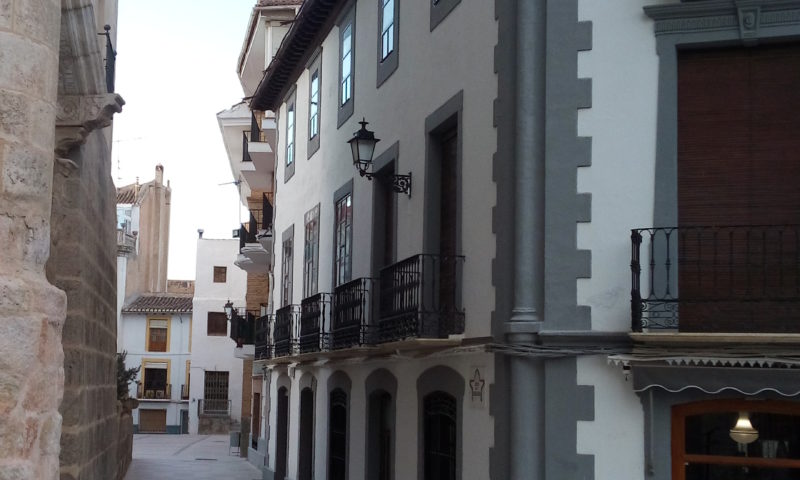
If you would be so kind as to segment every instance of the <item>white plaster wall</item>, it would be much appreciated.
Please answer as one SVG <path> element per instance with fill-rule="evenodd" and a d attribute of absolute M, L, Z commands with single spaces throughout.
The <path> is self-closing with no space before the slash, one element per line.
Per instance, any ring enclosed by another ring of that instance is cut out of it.
<path fill-rule="evenodd" d="M 294 283 L 292 303 L 299 304 L 302 296 L 302 249 L 304 238 L 304 213 L 320 203 L 319 292 L 332 292 L 333 218 L 333 193 L 350 180 L 354 181 L 353 251 L 352 278 L 370 276 L 372 201 L 373 183 L 356 175 L 348 141 L 359 127 L 358 123 L 364 116 L 380 141 L 375 152 L 376 157 L 396 142 L 400 142 L 397 174 L 413 173 L 412 196 L 398 195 L 397 260 L 422 252 L 425 169 L 425 118 L 460 91 L 464 91 L 462 152 L 462 252 L 466 257 L 463 274 L 463 287 L 468 336 L 481 336 L 490 334 L 490 315 L 495 297 L 490 275 L 495 246 L 491 225 L 492 207 L 496 202 L 495 185 L 492 181 L 492 156 L 496 149 L 496 136 L 492 115 L 497 86 L 493 63 L 497 32 L 493 2 L 463 2 L 431 33 L 429 26 L 429 5 L 427 0 L 410 0 L 400 2 L 399 67 L 380 88 L 376 90 L 377 2 L 358 2 L 356 9 L 354 113 L 341 128 L 337 128 L 339 49 L 339 29 L 334 27 L 322 44 L 320 149 L 307 159 L 308 121 L 308 70 L 303 72 L 296 84 L 296 151 L 294 176 L 285 184 L 286 103 L 280 107 L 278 124 L 279 140 L 276 157 L 275 282 L 273 293 L 280 304 L 282 254 L 281 235 L 291 224 L 295 225 Z M 465 49 L 465 32 L 481 32 L 471 36 Z"/>
<path fill-rule="evenodd" d="M 606 356 L 587 356 L 578 358 L 577 364 L 578 368 L 577 383 L 581 385 L 594 385 L 595 410 L 594 421 L 579 421 L 577 427 L 577 453 L 594 455 L 595 478 L 599 480 L 630 479 L 644 478 L 644 421 L 642 405 L 637 395 L 633 392 L 631 384 L 626 381 L 620 367 L 608 365 Z"/>
<path fill-rule="evenodd" d="M 592 278 L 578 280 L 578 303 L 592 307 L 592 329 L 604 331 L 627 331 L 630 327 L 630 229 L 653 226 L 654 180 L 658 76 L 658 62 L 652 21 L 643 14 L 642 6 L 660 3 L 674 3 L 668 0 L 579 0 L 579 20 L 592 22 L 593 37 L 591 50 L 578 53 L 579 77 L 592 78 L 592 108 L 579 111 L 578 122 L 579 135 L 592 137 L 592 165 L 578 169 L 578 191 L 592 193 L 592 223 L 578 223 L 578 248 L 592 250 Z"/>
<path fill-rule="evenodd" d="M 195 287 L 195 294 L 193 300 L 193 315 L 196 321 L 192 331 L 191 373 L 190 392 L 190 433 L 198 433 L 197 401 L 204 398 L 204 371 L 229 371 L 229 388 L 228 397 L 231 401 L 231 418 L 237 421 L 241 420 L 242 377 L 242 360 L 234 357 L 233 353 L 235 344 L 229 337 L 231 323 L 228 323 L 228 336 L 207 336 L 207 320 L 209 312 L 224 312 L 224 304 L 229 300 L 233 302 L 234 306 L 241 307 L 245 306 L 246 273 L 233 264 L 239 249 L 238 239 L 198 239 Z M 213 266 L 226 266 L 227 270 L 225 283 L 213 283 Z"/>
<path fill-rule="evenodd" d="M 429 368 L 439 365 L 451 367 L 464 378 L 465 389 L 462 406 L 462 422 L 460 426 L 462 453 L 462 480 L 484 480 L 489 478 L 489 452 L 493 444 L 494 421 L 489 414 L 491 400 L 488 395 L 489 386 L 494 380 L 493 355 L 483 353 L 417 360 L 401 359 L 364 362 L 360 360 L 336 366 L 312 367 L 298 367 L 295 371 L 291 383 L 289 403 L 288 478 L 297 478 L 298 463 L 299 408 L 300 380 L 304 374 L 311 373 L 316 380 L 314 431 L 314 466 L 315 478 L 323 480 L 327 478 L 328 426 L 328 379 L 338 371 L 346 372 L 352 383 L 349 398 L 349 414 L 348 477 L 353 478 L 365 478 L 366 464 L 366 418 L 367 406 L 365 380 L 374 371 L 380 368 L 388 369 L 397 378 L 397 388 L 394 449 L 394 472 L 397 479 L 417 478 L 418 458 L 418 404 L 417 379 Z M 287 373 L 286 366 L 275 368 L 271 374 L 269 398 L 275 399 L 265 409 L 269 408 L 269 468 L 274 471 L 276 438 L 278 377 Z M 485 402 L 481 407 L 472 403 L 468 382 L 475 367 L 480 367 L 485 384 Z"/>

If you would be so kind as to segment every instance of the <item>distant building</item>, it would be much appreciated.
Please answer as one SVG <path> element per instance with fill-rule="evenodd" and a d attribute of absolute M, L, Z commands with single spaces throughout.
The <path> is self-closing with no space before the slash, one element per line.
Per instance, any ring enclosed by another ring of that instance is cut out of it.
<path fill-rule="evenodd" d="M 238 241 L 234 239 L 223 240 L 200 238 L 197 242 L 197 255 L 195 289 L 192 301 L 194 322 L 191 335 L 191 357 L 190 374 L 193 380 L 190 384 L 190 418 L 189 433 L 227 433 L 230 429 L 239 430 L 242 416 L 242 393 L 244 381 L 250 382 L 249 376 L 243 377 L 242 354 L 233 352 L 243 350 L 230 340 L 235 335 L 225 311 L 225 303 L 230 302 L 237 305 L 244 305 L 247 275 L 233 264 L 238 250 Z M 252 356 L 252 344 L 248 347 Z"/>
<path fill-rule="evenodd" d="M 127 352 L 126 363 L 128 367 L 141 366 L 137 381 L 130 386 L 129 397 L 139 399 L 139 407 L 133 411 L 134 431 L 142 433 L 189 433 L 189 400 L 192 311 L 192 293 L 166 293 L 143 294 L 122 309 L 122 335 L 125 339 L 124 348 Z"/>

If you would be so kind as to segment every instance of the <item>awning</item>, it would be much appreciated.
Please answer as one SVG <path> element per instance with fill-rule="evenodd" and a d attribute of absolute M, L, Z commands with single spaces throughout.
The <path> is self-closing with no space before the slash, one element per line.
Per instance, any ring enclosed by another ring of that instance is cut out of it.
<path fill-rule="evenodd" d="M 671 392 L 680 392 L 685 390 L 694 389 L 710 394 L 733 392 L 750 396 L 770 392 L 789 397 L 800 396 L 800 369 L 783 367 L 771 368 L 743 368 L 721 367 L 677 366 L 661 364 L 637 364 L 635 360 L 629 363 L 632 373 L 634 390 L 638 392 L 658 388 Z"/>

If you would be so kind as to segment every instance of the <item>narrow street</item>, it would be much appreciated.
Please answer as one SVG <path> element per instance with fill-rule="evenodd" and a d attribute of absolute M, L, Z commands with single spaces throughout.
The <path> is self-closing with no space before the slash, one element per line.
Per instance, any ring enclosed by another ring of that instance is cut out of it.
<path fill-rule="evenodd" d="M 222 435 L 178 435 L 156 434 L 136 434 L 133 443 L 133 461 L 124 480 L 148 480 L 163 479 L 186 480 L 261 480 L 260 472 L 237 454 L 229 454 L 229 437 Z"/>

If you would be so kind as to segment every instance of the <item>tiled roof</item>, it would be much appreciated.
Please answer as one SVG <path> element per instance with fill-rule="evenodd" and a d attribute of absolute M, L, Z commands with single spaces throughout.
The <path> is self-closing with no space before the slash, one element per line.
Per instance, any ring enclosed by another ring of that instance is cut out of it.
<path fill-rule="evenodd" d="M 192 295 L 188 294 L 146 294 L 137 298 L 122 308 L 122 312 L 129 313 L 192 313 Z"/>
<path fill-rule="evenodd" d="M 116 197 L 116 204 L 132 204 L 136 202 L 136 197 L 135 184 L 131 184 L 121 187 L 117 188 Z"/>

